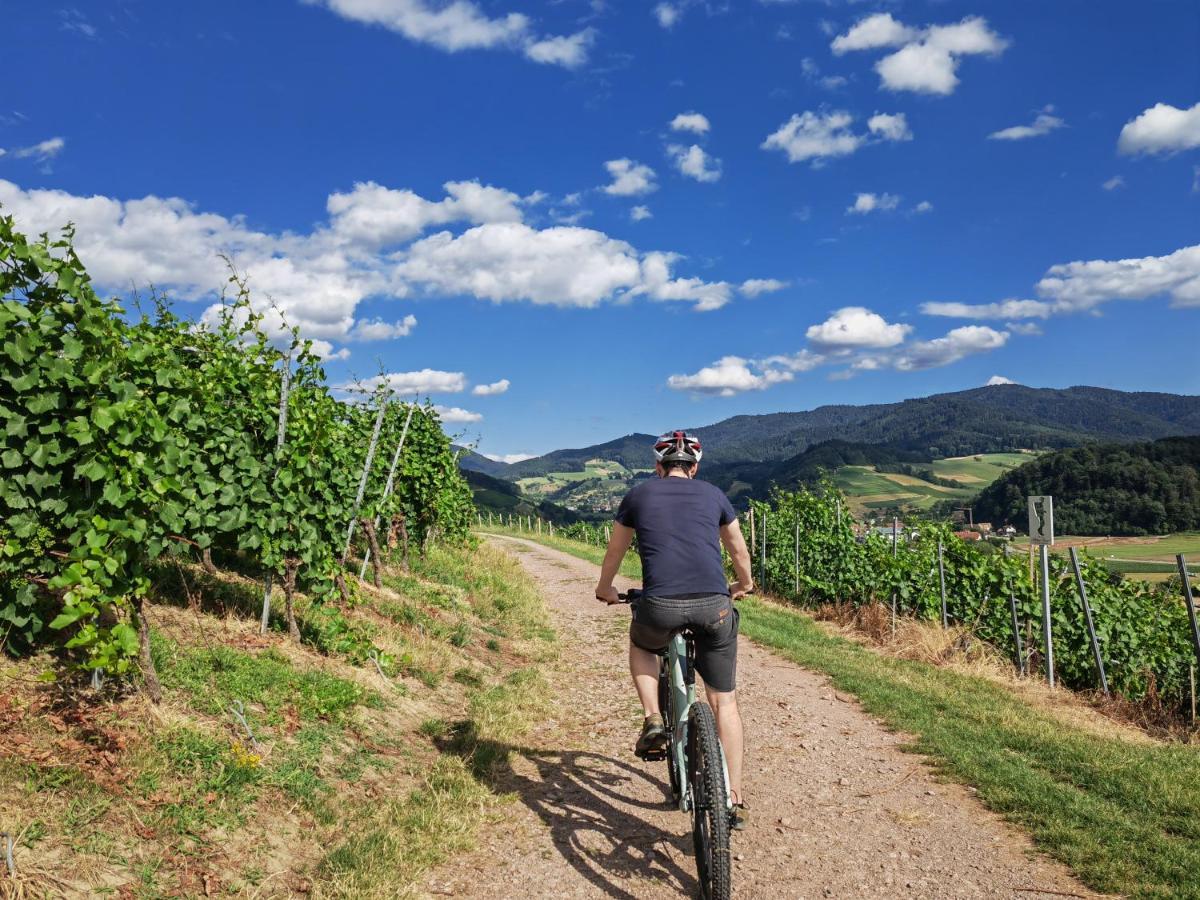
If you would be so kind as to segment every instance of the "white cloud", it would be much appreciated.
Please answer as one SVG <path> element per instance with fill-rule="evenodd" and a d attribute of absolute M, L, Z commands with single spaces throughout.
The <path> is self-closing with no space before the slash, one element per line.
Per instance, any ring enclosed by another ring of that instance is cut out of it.
<path fill-rule="evenodd" d="M 516 453 L 511 454 L 504 454 L 500 455 L 490 454 L 481 454 L 494 461 L 511 464 L 535 458 L 536 454 Z"/>
<path fill-rule="evenodd" d="M 0 156 L 10 155 L 14 158 L 34 158 L 39 162 L 49 161 L 57 156 L 65 147 L 65 140 L 60 137 L 54 137 L 26 147 L 14 148 L 10 151 L 0 150 Z"/>
<path fill-rule="evenodd" d="M 985 386 L 1011 385 L 1018 384 L 1018 383 L 1006 377 L 998 375 L 993 375 L 988 380 Z"/>
<path fill-rule="evenodd" d="M 1107 191 L 1112 191 L 1125 186 L 1125 179 L 1121 175 L 1116 175 L 1102 183 L 1102 188 Z"/>
<path fill-rule="evenodd" d="M 671 375 L 666 382 L 671 389 L 727 397 L 752 390 L 763 390 L 775 384 L 792 380 L 792 372 L 775 369 L 763 369 L 754 362 L 735 356 L 727 356 L 691 375 Z"/>
<path fill-rule="evenodd" d="M 919 38 L 920 32 L 916 29 L 904 25 L 892 17 L 890 13 L 880 13 L 866 17 L 855 24 L 846 34 L 835 37 L 830 47 L 837 56 L 846 52 L 904 45 Z"/>
<path fill-rule="evenodd" d="M 669 267 L 680 258 L 677 254 L 650 252 L 643 256 L 641 268 L 641 283 L 632 289 L 631 294 L 635 295 L 644 294 L 655 300 L 664 301 L 694 301 L 696 311 L 711 311 L 723 306 L 731 299 L 732 287 L 726 282 L 705 282 L 697 278 L 673 278 Z"/>
<path fill-rule="evenodd" d="M 867 124 L 870 132 L 890 141 L 905 141 L 912 140 L 913 136 L 908 124 L 904 113 L 890 114 L 877 113 L 868 120 Z"/>
<path fill-rule="evenodd" d="M 374 182 L 356 183 L 350 193 L 334 193 L 329 196 L 326 206 L 331 218 L 332 233 L 338 238 L 361 245 L 380 247 L 409 240 L 431 227 L 458 221 L 477 223 L 522 221 L 521 198 L 513 192 L 470 181 L 445 183 L 447 198 L 433 203 L 406 189 L 390 189 Z"/>
<path fill-rule="evenodd" d="M 646 194 L 656 190 L 655 173 L 650 167 L 627 158 L 608 160 L 604 165 L 612 179 L 612 183 L 602 188 L 605 193 L 616 196 L 634 196 Z"/>
<path fill-rule="evenodd" d="M 1052 266 L 1035 287 L 1041 299 L 1010 299 L 997 302 L 978 304 L 936 302 L 921 304 L 923 314 L 973 319 L 1044 319 L 1054 315 L 1090 311 L 1108 302 L 1120 300 L 1143 300 L 1158 296 L 1168 296 L 1173 307 L 1200 307 L 1200 245 L 1193 245 L 1163 256 L 1113 260 L 1078 261 Z"/>
<path fill-rule="evenodd" d="M 741 294 L 751 299 L 767 293 L 777 292 L 788 286 L 788 282 L 772 278 L 765 279 L 748 279 L 741 284 L 738 289 Z"/>
<path fill-rule="evenodd" d="M 922 214 L 932 212 L 934 208 L 932 203 L 928 201 L 921 201 L 915 206 L 914 211 L 919 214 Z"/>
<path fill-rule="evenodd" d="M 896 346 L 904 341 L 912 326 L 905 324 L 890 324 L 880 315 L 863 307 L 846 307 L 836 311 L 823 323 L 811 326 L 806 331 L 807 340 L 819 349 L 827 352 L 870 348 L 876 349 Z"/>
<path fill-rule="evenodd" d="M 471 0 L 456 0 L 448 4 L 417 0 L 301 0 L 306 4 L 324 7 L 345 19 L 383 27 L 417 43 L 427 44 L 448 52 L 478 49 L 504 49 L 519 52 L 532 61 L 574 68 L 586 62 L 587 52 L 593 33 L 590 29 L 568 36 L 538 36 L 529 17 L 520 13 L 509 13 L 493 19 Z"/>
<path fill-rule="evenodd" d="M 875 69 L 880 76 L 882 87 L 894 91 L 908 91 L 946 95 L 952 93 L 958 84 L 957 70 L 962 56 L 982 54 L 997 55 L 1007 47 L 1008 42 L 990 29 L 982 17 L 967 17 L 958 23 L 917 28 L 905 25 L 885 12 L 863 18 L 844 34 L 835 37 L 830 46 L 835 54 L 895 47 L 900 48 L 876 62 Z"/>
<path fill-rule="evenodd" d="M 437 414 L 443 423 L 468 423 L 481 421 L 483 418 L 482 414 L 469 411 L 459 407 L 450 407 L 439 405 L 435 405 L 434 410 Z"/>
<path fill-rule="evenodd" d="M 417 319 L 412 315 L 406 315 L 402 321 L 389 323 L 379 319 L 371 320 L 359 319 L 347 335 L 347 339 L 362 341 L 373 341 L 390 339 L 407 336 L 417 324 Z"/>
<path fill-rule="evenodd" d="M 477 385 L 472 389 L 471 394 L 478 396 L 492 396 L 506 393 L 510 386 L 510 381 L 507 379 L 502 379 L 493 383 Z"/>
<path fill-rule="evenodd" d="M 850 129 L 854 117 L 845 112 L 816 113 L 807 111 L 792 117 L 764 140 L 761 149 L 779 149 L 786 153 L 790 162 L 800 162 L 849 155 L 859 149 L 865 141 L 865 136 L 854 134 Z"/>
<path fill-rule="evenodd" d="M 680 173 L 701 182 L 710 183 L 719 180 L 721 176 L 721 161 L 709 155 L 699 146 L 694 144 L 688 147 L 672 144 L 667 147 L 667 152 Z"/>
<path fill-rule="evenodd" d="M 710 131 L 710 123 L 705 115 L 695 112 L 677 114 L 670 123 L 670 128 L 674 131 L 689 131 L 699 135 L 703 135 Z"/>
<path fill-rule="evenodd" d="M 911 138 L 904 114 L 876 114 L 868 123 L 869 134 L 857 134 L 851 129 L 855 118 L 846 111 L 815 112 L 807 111 L 793 116 L 760 144 L 762 149 L 777 149 L 786 153 L 791 163 L 812 160 L 815 167 L 823 164 L 826 159 L 853 154 L 874 135 L 883 140 L 906 140 Z"/>
<path fill-rule="evenodd" d="M 678 22 L 682 15 L 682 10 L 677 6 L 665 2 L 657 4 L 654 8 L 653 13 L 660 26 L 666 29 L 670 29 Z"/>
<path fill-rule="evenodd" d="M 1123 127 L 1118 140 L 1118 151 L 1125 155 L 1163 153 L 1168 154 L 1200 147 L 1200 102 L 1187 109 L 1182 109 L 1160 102 L 1142 113 Z"/>
<path fill-rule="evenodd" d="M 1022 322 L 1006 322 L 1004 327 L 1013 334 L 1017 334 L 1025 336 L 1035 336 L 1043 334 L 1041 326 L 1035 322 L 1027 321 Z"/>
<path fill-rule="evenodd" d="M 864 214 L 878 210 L 883 211 L 889 211 L 897 208 L 901 198 L 897 195 L 885 193 L 877 195 L 873 193 L 858 193 L 852 206 L 848 207 L 846 211 L 850 214 Z"/>
<path fill-rule="evenodd" d="M 397 395 L 444 393 L 460 393 L 466 389 L 467 381 L 464 373 L 435 370 L 427 368 L 417 371 L 388 373 L 363 380 L 360 386 L 371 393 L 382 384 L 386 384 Z M 344 390 L 352 389 L 356 386 L 348 383 L 338 386 Z"/>
<path fill-rule="evenodd" d="M 637 222 L 654 217 L 652 213 L 648 207 L 643 205 L 633 206 L 630 212 L 630 217 L 632 221 Z"/>
<path fill-rule="evenodd" d="M 816 84 L 827 90 L 836 90 L 848 85 L 848 79 L 839 75 L 822 75 L 819 65 L 811 58 L 806 57 L 801 60 L 801 70 L 806 80 L 810 83 Z"/>
<path fill-rule="evenodd" d="M 991 133 L 988 139 L 1013 141 L 1027 139 L 1046 135 L 1064 126 L 1064 120 L 1052 114 L 1053 106 L 1047 106 L 1043 111 L 1037 114 L 1032 124 L 1015 126 L 1010 127 Z"/>
<path fill-rule="evenodd" d="M 998 349 L 1007 342 L 1009 335 L 986 326 L 971 325 L 953 329 L 943 337 L 911 344 L 896 356 L 892 364 L 897 369 L 903 371 L 913 371 L 943 366 L 958 361 L 966 356 Z"/>

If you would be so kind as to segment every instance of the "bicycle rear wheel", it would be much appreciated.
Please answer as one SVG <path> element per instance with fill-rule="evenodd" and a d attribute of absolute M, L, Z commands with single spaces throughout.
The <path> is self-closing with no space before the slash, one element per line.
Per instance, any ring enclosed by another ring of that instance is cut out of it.
<path fill-rule="evenodd" d="M 732 897 L 729 817 L 724 776 L 713 711 L 706 702 L 697 702 L 691 707 L 688 742 L 688 774 L 692 791 L 693 813 L 693 835 L 698 877 L 700 882 L 701 896 L 705 900 L 728 900 Z"/>

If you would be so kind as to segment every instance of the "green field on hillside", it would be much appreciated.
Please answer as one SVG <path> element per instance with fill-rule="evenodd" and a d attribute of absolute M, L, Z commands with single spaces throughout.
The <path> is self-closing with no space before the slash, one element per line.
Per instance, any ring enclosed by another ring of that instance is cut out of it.
<path fill-rule="evenodd" d="M 614 511 L 624 495 L 632 485 L 638 472 L 647 470 L 632 470 L 615 461 L 596 458 L 586 461 L 584 471 L 571 471 L 555 472 L 520 479 L 516 483 L 527 497 L 549 500 L 582 513 L 605 513 Z"/>
<path fill-rule="evenodd" d="M 930 469 L 938 477 L 961 483 L 959 488 L 934 484 L 910 475 L 879 472 L 872 467 L 847 465 L 836 472 L 834 478 L 836 484 L 846 495 L 854 511 L 861 515 L 875 510 L 897 506 L 927 509 L 939 501 L 950 499 L 965 501 L 1006 472 L 1032 459 L 1032 452 L 982 454 L 937 460 L 930 464 L 913 464 L 916 470 Z"/>

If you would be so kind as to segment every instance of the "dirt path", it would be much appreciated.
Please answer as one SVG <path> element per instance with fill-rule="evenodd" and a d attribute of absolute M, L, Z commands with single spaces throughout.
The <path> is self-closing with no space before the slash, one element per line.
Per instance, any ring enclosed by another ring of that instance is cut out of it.
<path fill-rule="evenodd" d="M 736 897 L 747 898 L 895 897 L 932 898 L 1094 896 L 1059 865 L 1033 853 L 1029 840 L 983 809 L 967 788 L 938 782 L 916 756 L 900 751 L 901 740 L 819 677 L 741 639 L 738 684 L 747 737 L 746 796 L 754 822 L 734 839 Z M 696 894 L 689 818 L 669 807 L 665 763 L 641 763 L 631 752 L 641 718 L 624 665 L 628 608 L 601 606 L 591 597 L 598 567 L 552 549 L 514 538 L 495 538 L 519 554 L 527 571 L 542 586 L 563 646 L 561 704 L 529 737 L 496 787 L 516 794 L 501 823 L 486 828 L 480 848 L 429 874 L 423 887 L 430 895 L 465 897 L 643 898 L 690 897 Z"/>

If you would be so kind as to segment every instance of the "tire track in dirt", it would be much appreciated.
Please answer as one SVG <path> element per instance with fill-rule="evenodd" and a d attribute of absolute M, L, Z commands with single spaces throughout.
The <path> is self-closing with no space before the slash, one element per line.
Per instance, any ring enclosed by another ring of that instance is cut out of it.
<path fill-rule="evenodd" d="M 1094 896 L 1062 866 L 1034 852 L 1030 840 L 985 810 L 966 787 L 939 782 L 919 757 L 899 749 L 905 738 L 889 731 L 819 677 L 742 639 L 739 648 L 738 686 L 747 739 L 745 793 L 753 818 L 748 830 L 734 836 L 734 894 L 742 898 L 891 897 L 936 898 Z M 670 807 L 665 763 L 645 764 L 631 753 L 641 719 L 626 669 L 627 606 L 605 607 L 592 598 L 598 566 L 530 541 L 496 537 L 490 539 L 512 550 L 543 592 L 562 646 L 562 659 L 553 673 L 555 706 L 515 751 L 494 787 L 515 796 L 498 823 L 484 825 L 478 848 L 429 873 L 422 886 L 429 895 L 480 898 L 663 898 L 696 896 L 689 818 Z"/>

